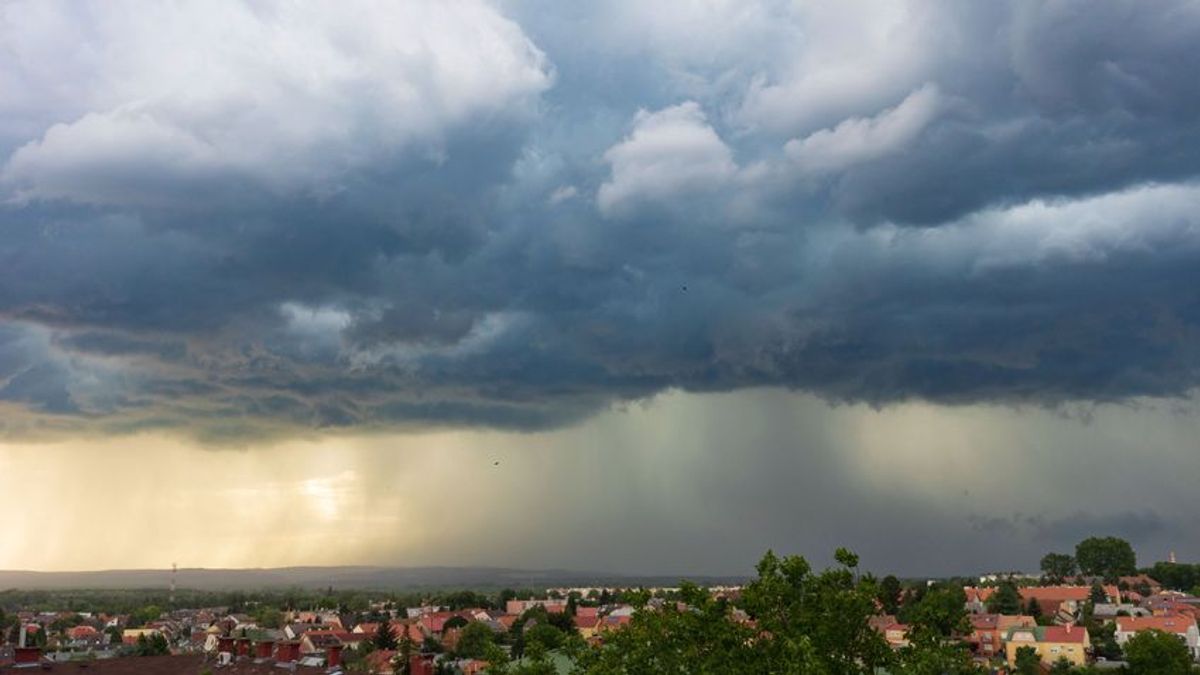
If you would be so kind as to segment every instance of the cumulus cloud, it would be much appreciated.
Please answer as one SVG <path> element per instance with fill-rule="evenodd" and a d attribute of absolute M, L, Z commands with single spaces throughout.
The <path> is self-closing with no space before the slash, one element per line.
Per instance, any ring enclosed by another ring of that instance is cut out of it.
<path fill-rule="evenodd" d="M 10 334 L 0 345 L 9 429 L 187 429 L 222 439 L 319 427 L 445 424 L 541 428 L 571 423 L 614 404 L 669 390 L 720 391 L 759 386 L 793 387 L 838 401 L 1028 402 L 1039 404 L 1188 395 L 1197 385 L 1197 304 L 1200 94 L 1189 73 L 1199 68 L 1200 13 L 1192 2 L 1171 3 L 1152 15 L 1124 2 L 1029 4 L 716 2 L 655 5 L 618 0 L 573 7 L 543 1 L 391 3 L 362 0 L 331 11 L 286 3 L 176 3 L 148 9 L 128 3 L 12 2 L 0 13 L 0 124 L 0 322 Z"/>
<path fill-rule="evenodd" d="M 212 185 L 232 190 L 248 180 L 273 192 L 301 189 L 321 195 L 338 190 L 348 171 L 377 167 L 406 152 L 437 158 L 444 150 L 444 137 L 468 121 L 491 115 L 519 115 L 521 107 L 550 85 L 551 76 L 543 56 L 515 25 L 483 2 L 364 3 L 339 11 L 285 3 L 249 4 L 192 2 L 150 9 L 133 3 L 13 3 L 6 6 L 0 28 L 7 52 L 5 80 L 33 88 L 46 86 L 41 78 L 61 77 L 60 85 L 81 87 L 75 99 L 46 101 L 40 113 L 54 124 L 11 154 L 3 169 L 3 181 L 16 199 L 61 199 L 100 204 L 154 204 L 165 198 L 184 201 Z M 32 16 L 48 24 L 45 40 L 82 34 L 95 51 L 71 73 L 41 62 L 43 42 L 26 36 Z"/>
<path fill-rule="evenodd" d="M 707 122 L 705 115 L 696 102 L 690 101 L 655 112 L 639 111 L 635 118 L 633 130 L 627 138 L 607 151 L 604 157 L 611 167 L 611 178 L 599 187 L 597 202 L 603 214 L 612 214 L 626 205 L 640 201 L 663 202 L 718 187 L 732 178 L 738 170 L 730 149 Z"/>
<path fill-rule="evenodd" d="M 897 152 L 913 141 L 916 137 L 939 112 L 942 102 L 935 86 L 927 85 L 910 94 L 897 106 L 886 110 L 871 118 L 853 118 L 842 121 L 835 128 L 820 130 L 803 138 L 790 140 L 784 148 L 787 155 L 807 172 L 818 173 L 838 171 L 847 167 Z"/>

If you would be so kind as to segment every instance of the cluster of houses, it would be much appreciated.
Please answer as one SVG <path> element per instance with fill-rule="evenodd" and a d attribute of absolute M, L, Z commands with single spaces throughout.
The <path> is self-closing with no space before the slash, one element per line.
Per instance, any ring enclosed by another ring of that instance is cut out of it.
<path fill-rule="evenodd" d="M 1085 606 L 1089 604 L 1093 621 L 1115 625 L 1114 640 L 1122 647 L 1135 635 L 1144 631 L 1155 630 L 1174 635 L 1186 645 L 1195 660 L 1200 661 L 1200 598 L 1184 593 L 1164 590 L 1151 578 L 1140 575 L 1121 578 L 1118 585 L 1099 585 L 1105 602 L 1093 597 L 1096 587 L 1089 585 L 1028 586 L 1018 587 L 1022 607 L 1031 608 L 1035 605 L 1042 619 L 1041 623 L 1031 614 L 1006 615 L 987 612 L 988 601 L 997 590 L 996 586 L 964 587 L 971 630 L 965 637 L 978 661 L 987 665 L 1001 660 L 1009 666 L 1015 665 L 1018 649 L 1031 647 L 1046 666 L 1064 659 L 1076 667 L 1096 661 L 1089 632 L 1081 623 Z M 895 649 L 908 645 L 909 628 L 890 615 L 873 617 L 872 624 Z"/>
<path fill-rule="evenodd" d="M 147 640 L 161 638 L 173 655 L 203 655 L 218 667 L 232 667 L 242 661 L 319 669 L 323 672 L 337 672 L 346 658 L 367 644 L 373 645 L 365 659 L 370 674 L 385 675 L 395 672 L 400 651 L 374 648 L 381 622 L 345 623 L 346 617 L 332 611 L 298 611 L 285 613 L 282 627 L 263 627 L 250 615 L 211 609 L 176 610 L 136 627 L 127 627 L 129 616 L 79 614 L 71 612 L 39 614 L 19 612 L 21 637 L 7 658 L 11 666 L 24 666 L 85 659 L 91 661 L 111 658 Z M 433 605 L 389 611 L 378 605 L 371 614 L 386 618 L 393 636 L 412 645 L 408 672 L 417 675 L 436 672 L 437 661 L 450 658 L 437 654 L 453 653 L 465 626 L 473 622 L 485 625 L 498 635 L 507 633 L 524 613 L 539 606 L 551 615 L 568 612 L 568 600 L 556 598 L 527 600 L 509 600 L 503 610 L 487 608 L 450 609 Z M 600 640 L 604 632 L 627 625 L 635 609 L 626 604 L 602 607 L 576 606 L 572 621 L 583 639 Z M 486 662 L 461 658 L 448 664 L 468 675 L 483 671 Z M 69 621 L 76 624 L 45 637 L 52 627 Z M 4 653 L 0 653 L 0 668 L 5 665 Z M 42 631 L 44 639 L 33 639 Z"/>
<path fill-rule="evenodd" d="M 465 627 L 473 622 L 484 625 L 499 635 L 506 634 L 531 609 L 542 607 L 549 615 L 573 611 L 572 622 L 585 641 L 602 641 L 605 633 L 630 623 L 635 609 L 625 604 L 568 607 L 568 600 L 551 597 L 529 600 L 509 600 L 503 609 L 426 606 L 395 610 L 377 604 L 369 615 L 377 620 L 356 623 L 333 611 L 296 611 L 285 613 L 279 627 L 262 626 L 249 615 L 214 609 L 177 610 L 132 628 L 126 615 L 19 612 L 19 639 L 0 653 L 0 666 L 38 666 L 80 658 L 104 659 L 155 640 L 173 655 L 196 658 L 231 673 L 254 672 L 257 667 L 282 666 L 303 672 L 337 673 L 346 659 L 371 643 L 361 660 L 370 674 L 389 675 L 397 671 L 402 653 L 408 656 L 407 673 L 429 675 L 448 665 L 467 675 L 482 672 L 488 664 L 480 660 L 452 658 Z M 1097 661 L 1091 635 L 1083 622 L 1085 610 L 1093 626 L 1112 624 L 1116 644 L 1122 646 L 1140 632 L 1154 630 L 1177 636 L 1200 662 L 1200 598 L 1174 591 L 1165 591 L 1152 579 L 1143 575 L 1122 578 L 1117 585 L 1026 585 L 1017 587 L 1022 614 L 998 614 L 987 611 L 997 585 L 964 587 L 970 630 L 963 638 L 981 664 L 1014 666 L 1020 648 L 1030 647 L 1047 666 L 1064 659 L 1075 666 Z M 910 629 L 893 615 L 873 616 L 871 624 L 893 648 L 907 646 Z M 384 622 L 406 649 L 376 649 L 376 639 Z M 736 601 L 739 589 L 720 589 L 716 594 Z M 735 620 L 750 621 L 744 613 L 735 609 Z"/>

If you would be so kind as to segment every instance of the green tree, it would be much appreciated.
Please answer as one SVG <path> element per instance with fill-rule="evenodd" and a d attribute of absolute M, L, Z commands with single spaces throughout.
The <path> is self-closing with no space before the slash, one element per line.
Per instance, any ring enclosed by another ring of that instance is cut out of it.
<path fill-rule="evenodd" d="M 1181 675 L 1193 672 L 1190 654 L 1185 644 L 1173 635 L 1155 630 L 1138 632 L 1126 642 L 1124 651 L 1130 675 Z"/>
<path fill-rule="evenodd" d="M 1026 613 L 1037 621 L 1039 621 L 1042 617 L 1042 610 L 1036 598 L 1030 598 L 1030 599 L 1026 606 Z"/>
<path fill-rule="evenodd" d="M 1093 605 L 1107 602 L 1108 598 L 1107 593 L 1103 587 L 1098 583 L 1094 582 L 1091 586 L 1089 595 L 1089 599 Z"/>
<path fill-rule="evenodd" d="M 547 623 L 539 623 L 526 629 L 523 634 L 526 650 L 534 643 L 538 643 L 548 651 L 556 649 L 563 643 L 565 636 L 559 629 Z"/>
<path fill-rule="evenodd" d="M 516 599 L 517 594 L 515 590 L 510 588 L 507 588 L 500 591 L 496 599 L 495 607 L 500 610 L 505 610 L 508 601 Z"/>
<path fill-rule="evenodd" d="M 456 647 L 455 652 L 460 658 L 471 658 L 484 659 L 489 647 L 495 643 L 495 636 L 491 628 L 481 622 L 473 621 L 463 628 Z"/>
<path fill-rule="evenodd" d="M 766 643 L 768 663 L 782 665 L 808 661 L 816 662 L 817 672 L 848 673 L 886 663 L 892 656 L 878 632 L 870 628 L 868 621 L 875 613 L 875 598 L 878 589 L 871 583 L 861 583 L 857 578 L 858 557 L 843 548 L 835 552 L 836 566 L 816 575 L 803 557 L 795 556 L 779 558 L 769 551 L 758 565 L 758 578 L 747 585 L 742 594 L 743 607 L 758 621 L 758 627 L 775 637 Z"/>
<path fill-rule="evenodd" d="M 960 586 L 943 584 L 928 589 L 918 602 L 909 607 L 904 620 L 916 629 L 925 629 L 940 637 L 947 638 L 969 632 L 967 618 L 965 593 Z"/>
<path fill-rule="evenodd" d="M 156 605 L 148 605 L 139 608 L 130 614 L 129 626 L 134 628 L 143 626 L 149 622 L 157 619 L 162 615 L 162 611 L 160 607 Z"/>
<path fill-rule="evenodd" d="M 788 642 L 776 635 L 756 640 L 757 633 L 747 625 L 732 621 L 727 603 L 716 602 L 708 593 L 686 582 L 681 589 L 682 600 L 692 609 L 682 612 L 670 603 L 658 611 L 646 608 L 646 595 L 632 598 L 637 609 L 628 626 L 606 635 L 602 647 L 585 650 L 577 660 L 579 672 L 591 675 L 615 675 L 619 673 L 660 673 L 664 675 L 683 675 L 695 673 L 801 672 L 795 667 L 788 671 L 782 667 L 786 661 L 773 668 L 769 666 L 771 658 L 790 658 L 792 664 L 810 664 L 802 654 L 786 654 Z M 769 602 L 768 597 L 775 597 L 776 591 L 767 592 L 760 588 L 750 595 L 758 594 L 757 602 Z"/>
<path fill-rule="evenodd" d="M 918 601 L 906 609 L 906 620 L 910 625 L 908 637 L 910 645 L 900 651 L 900 663 L 896 671 L 905 675 L 951 675 L 978 672 L 966 647 L 959 638 L 970 630 L 965 607 L 966 595 L 959 585 L 941 584 L 927 589 Z"/>
<path fill-rule="evenodd" d="M 1041 671 L 1041 662 L 1039 657 L 1035 648 L 1031 646 L 1021 646 L 1016 651 L 1014 665 L 1016 675 L 1039 675 Z"/>
<path fill-rule="evenodd" d="M 1067 675 L 1073 671 L 1073 664 L 1065 657 L 1061 657 L 1053 663 L 1050 669 L 1051 675 Z"/>
<path fill-rule="evenodd" d="M 254 614 L 256 623 L 262 628 L 277 629 L 281 627 L 283 623 L 283 615 L 278 609 L 269 606 L 265 606 L 259 608 Z"/>
<path fill-rule="evenodd" d="M 1051 552 L 1046 554 L 1040 561 L 1040 567 L 1045 577 L 1050 583 L 1059 584 L 1077 573 L 1077 566 L 1075 558 L 1068 554 Z"/>
<path fill-rule="evenodd" d="M 877 598 L 884 613 L 889 614 L 895 614 L 899 611 L 902 588 L 899 579 L 893 575 L 887 575 L 879 582 L 879 590 L 877 594 Z"/>
<path fill-rule="evenodd" d="M 1110 660 L 1118 660 L 1122 658 L 1122 650 L 1115 638 L 1116 624 L 1112 622 L 1105 622 L 1095 621 L 1093 616 L 1093 620 L 1086 625 L 1092 646 L 1094 655 Z"/>
<path fill-rule="evenodd" d="M 134 650 L 135 655 L 141 657 L 148 656 L 165 655 L 169 653 L 169 646 L 165 637 L 160 633 L 155 632 L 149 635 L 143 633 L 138 636 Z"/>
<path fill-rule="evenodd" d="M 380 623 L 372 640 L 374 647 L 379 650 L 394 650 L 397 646 L 397 636 L 390 622 L 386 621 Z"/>
<path fill-rule="evenodd" d="M 1113 583 L 1120 575 L 1131 575 L 1136 573 L 1136 555 L 1131 545 L 1125 540 L 1114 537 L 1091 537 L 1077 544 L 1075 557 L 1080 571 L 1086 575 L 1100 576 Z"/>
<path fill-rule="evenodd" d="M 1021 612 L 1021 598 L 1016 584 L 1009 580 L 1005 580 L 1000 583 L 996 590 L 987 600 L 987 608 L 989 612 L 1008 615 L 1015 615 Z"/>

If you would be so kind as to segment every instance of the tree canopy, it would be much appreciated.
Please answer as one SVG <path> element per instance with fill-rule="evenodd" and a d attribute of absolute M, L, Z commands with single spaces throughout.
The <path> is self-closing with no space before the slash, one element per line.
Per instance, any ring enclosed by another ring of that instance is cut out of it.
<path fill-rule="evenodd" d="M 1187 646 L 1173 635 L 1155 630 L 1150 630 L 1137 633 L 1125 644 L 1124 651 L 1129 667 L 1129 675 L 1181 675 L 1193 672 L 1191 659 Z"/>
<path fill-rule="evenodd" d="M 1131 575 L 1136 573 L 1136 555 L 1130 543 L 1117 537 L 1091 537 L 1079 543 L 1076 548 L 1075 558 L 1080 571 L 1084 574 L 1104 577 L 1107 580 L 1115 582 L 1116 578 L 1122 575 Z"/>
<path fill-rule="evenodd" d="M 495 635 L 491 628 L 482 622 L 472 621 L 463 628 L 458 640 L 455 650 L 456 655 L 462 658 L 471 658 L 482 659 L 487 655 L 489 648 L 495 641 Z"/>
<path fill-rule="evenodd" d="M 1052 583 L 1061 583 L 1066 579 L 1077 574 L 1078 569 L 1075 557 L 1069 554 L 1051 552 L 1046 554 L 1040 561 L 1040 568 L 1047 580 Z"/>
<path fill-rule="evenodd" d="M 996 590 L 987 600 L 987 607 L 989 612 L 1010 615 L 1020 614 L 1022 609 L 1021 598 L 1016 584 L 1007 580 L 1000 583 Z"/>
<path fill-rule="evenodd" d="M 868 621 L 877 611 L 876 600 L 881 589 L 874 579 L 857 574 L 858 557 L 841 548 L 835 554 L 836 566 L 817 573 L 802 556 L 780 557 L 769 551 L 757 565 L 757 577 L 744 588 L 741 600 L 746 616 L 734 613 L 732 606 L 693 584 L 685 584 L 679 593 L 684 609 L 670 602 L 654 609 L 642 598 L 629 626 L 606 635 L 603 645 L 582 651 L 578 660 L 580 672 L 589 674 L 628 673 L 801 673 L 817 675 L 857 675 L 883 668 L 896 675 L 976 672 L 965 649 L 947 637 L 965 627 L 964 597 L 961 588 L 940 588 L 929 591 L 911 609 L 914 621 L 911 646 L 895 653 Z"/>

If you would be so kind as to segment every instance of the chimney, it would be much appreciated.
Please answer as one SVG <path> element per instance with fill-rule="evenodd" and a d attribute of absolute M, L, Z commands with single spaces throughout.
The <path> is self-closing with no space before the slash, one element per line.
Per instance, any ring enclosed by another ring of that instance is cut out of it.
<path fill-rule="evenodd" d="M 1070 634 L 1072 630 L 1072 624 L 1073 623 L 1069 622 L 1066 625 L 1066 630 L 1067 634 Z"/>
<path fill-rule="evenodd" d="M 271 656 L 273 651 L 274 645 L 273 641 L 265 640 L 257 643 L 256 646 L 256 658 L 261 659 L 269 659 Z"/>
<path fill-rule="evenodd" d="M 300 645 L 298 641 L 292 640 L 287 641 L 282 641 L 277 644 L 276 655 L 276 661 L 285 663 L 299 660 L 299 649 Z"/>
<path fill-rule="evenodd" d="M 24 648 L 28 645 L 26 644 L 27 638 L 27 628 L 23 621 L 20 625 L 19 638 L 18 646 L 21 648 Z"/>
<path fill-rule="evenodd" d="M 326 666 L 330 668 L 341 665 L 342 645 L 330 645 L 327 647 L 326 658 Z"/>

